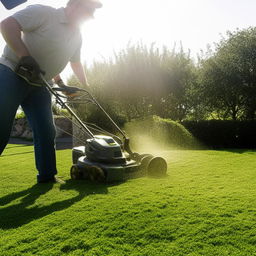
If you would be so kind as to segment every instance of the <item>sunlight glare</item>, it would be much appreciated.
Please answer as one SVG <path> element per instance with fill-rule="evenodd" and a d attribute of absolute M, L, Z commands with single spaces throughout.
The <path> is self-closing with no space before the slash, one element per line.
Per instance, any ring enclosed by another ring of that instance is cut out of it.
<path fill-rule="evenodd" d="M 197 48 L 203 46 L 198 39 L 202 33 L 208 33 L 210 38 L 209 25 L 206 20 L 203 25 L 203 19 L 208 20 L 204 15 L 210 15 L 207 10 L 209 7 L 204 0 L 198 0 L 196 5 L 195 1 L 185 0 L 160 0 L 156 1 L 148 0 L 142 0 L 138 1 L 134 0 L 127 1 L 113 0 L 102 0 L 104 7 L 96 12 L 95 19 L 83 25 L 82 30 L 84 41 L 84 45 L 82 53 L 83 59 L 91 60 L 92 59 L 102 59 L 102 56 L 111 56 L 114 50 L 117 51 L 126 47 L 129 42 L 135 43 L 142 42 L 147 45 L 154 43 L 159 46 L 165 45 L 172 49 L 175 43 L 179 45 L 181 40 L 185 50 Z M 194 29 L 187 29 L 191 27 Z"/>

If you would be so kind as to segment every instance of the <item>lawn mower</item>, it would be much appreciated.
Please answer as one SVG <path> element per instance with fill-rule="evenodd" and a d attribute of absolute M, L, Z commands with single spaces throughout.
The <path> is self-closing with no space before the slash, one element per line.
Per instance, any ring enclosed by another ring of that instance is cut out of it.
<path fill-rule="evenodd" d="M 129 139 L 125 133 L 116 123 L 103 108 L 89 91 L 81 88 L 68 86 L 60 87 L 52 87 L 41 74 L 41 78 L 50 93 L 54 95 L 57 103 L 71 115 L 73 126 L 76 126 L 80 129 L 81 133 L 85 133 L 87 139 L 81 141 L 81 146 L 73 147 L 72 152 L 72 158 L 73 164 L 70 171 L 71 178 L 75 180 L 80 179 L 86 179 L 99 182 L 108 182 L 123 181 L 128 179 L 147 175 L 154 176 L 162 176 L 166 175 L 167 167 L 166 161 L 161 157 L 155 157 L 150 154 L 140 154 L 132 151 L 129 145 Z M 114 126 L 120 136 L 108 132 L 94 124 L 93 125 L 83 122 L 74 111 L 72 107 L 71 107 L 73 103 L 91 103 L 97 106 Z M 63 92 L 71 94 L 79 92 L 81 95 L 71 100 L 67 97 L 64 101 L 63 97 L 65 98 Z"/>

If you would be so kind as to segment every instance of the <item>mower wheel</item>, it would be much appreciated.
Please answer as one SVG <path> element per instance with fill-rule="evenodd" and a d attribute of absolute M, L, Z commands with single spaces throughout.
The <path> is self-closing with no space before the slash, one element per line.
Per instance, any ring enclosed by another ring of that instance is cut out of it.
<path fill-rule="evenodd" d="M 165 175 L 166 175 L 167 169 L 167 164 L 165 160 L 161 157 L 153 157 L 149 162 L 147 167 L 148 175 L 156 177 L 161 177 Z"/>
<path fill-rule="evenodd" d="M 79 172 L 79 169 L 77 165 L 73 165 L 70 170 L 70 173 L 71 179 L 77 180 L 82 179 L 82 174 L 83 173 Z"/>
<path fill-rule="evenodd" d="M 143 172 L 147 173 L 148 165 L 151 160 L 152 158 L 153 160 L 153 156 L 149 154 L 142 154 L 144 155 L 140 155 L 140 160 L 141 164 L 140 167 Z"/>
<path fill-rule="evenodd" d="M 92 167 L 88 168 L 88 176 L 89 180 L 96 182 L 104 182 L 106 178 L 104 173 L 102 169 L 100 167 L 94 166 L 90 166 Z"/>

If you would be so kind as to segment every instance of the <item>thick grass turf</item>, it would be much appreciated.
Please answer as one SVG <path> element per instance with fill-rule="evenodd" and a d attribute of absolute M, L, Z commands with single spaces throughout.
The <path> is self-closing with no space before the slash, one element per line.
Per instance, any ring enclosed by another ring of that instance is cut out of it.
<path fill-rule="evenodd" d="M 57 184 L 51 185 L 43 184 L 39 185 L 35 184 L 36 171 L 34 167 L 33 148 L 29 146 L 17 145 L 9 145 L 0 160 L 0 254 L 5 256 L 12 255 L 86 255 L 90 256 L 125 255 L 133 256 L 138 255 L 153 256 L 158 255 L 175 256 L 188 255 L 192 256 L 201 255 L 224 255 L 241 256 L 256 255 L 256 152 L 248 151 L 191 151 L 173 150 L 162 152 L 169 164 L 168 174 L 166 178 L 156 179 L 145 177 L 114 185 L 94 184 L 83 181 L 70 181 L 69 176 L 69 171 L 71 160 L 71 150 L 57 151 L 59 173 L 68 182 L 64 185 Z"/>

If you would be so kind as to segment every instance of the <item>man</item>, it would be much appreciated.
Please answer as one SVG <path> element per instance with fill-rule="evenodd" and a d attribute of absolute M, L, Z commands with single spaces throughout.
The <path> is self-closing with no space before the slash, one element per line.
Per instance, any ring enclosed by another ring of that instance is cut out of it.
<path fill-rule="evenodd" d="M 95 10 L 103 5 L 97 0 L 69 0 L 65 8 L 56 9 L 48 6 L 38 5 L 30 6 L 23 10 L 9 17 L 1 22 L 1 32 L 7 44 L 0 61 L 0 156 L 8 142 L 14 118 L 19 105 L 21 105 L 33 131 L 36 166 L 38 172 L 37 179 L 38 183 L 52 182 L 56 181 L 55 175 L 57 174 L 55 152 L 55 129 L 51 107 L 51 97 L 46 88 L 40 85 L 40 73 L 43 73 L 45 77 L 48 81 L 54 79 L 57 84 L 63 84 L 59 74 L 69 62 L 74 73 L 85 88 L 89 86 L 80 59 L 80 51 L 82 43 L 81 35 L 79 29 L 79 25 L 83 22 L 93 17 Z M 21 71 L 23 70 L 29 71 L 24 75 Z"/>

